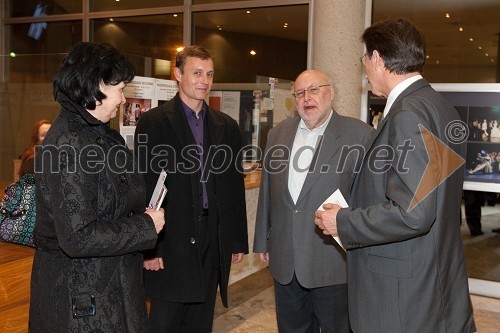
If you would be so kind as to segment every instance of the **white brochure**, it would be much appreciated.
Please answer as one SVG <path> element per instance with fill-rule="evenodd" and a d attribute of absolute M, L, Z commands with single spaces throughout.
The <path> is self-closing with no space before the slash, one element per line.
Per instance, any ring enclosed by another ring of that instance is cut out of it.
<path fill-rule="evenodd" d="M 163 169 L 159 177 L 151 198 L 149 203 L 148 208 L 153 209 L 157 212 L 161 207 L 163 201 L 167 192 L 167 188 L 164 184 L 167 174 Z"/>
<path fill-rule="evenodd" d="M 346 208 L 349 206 L 348 205 L 340 190 L 338 188 L 336 191 L 332 193 L 332 195 L 323 202 L 318 209 L 319 210 L 324 211 L 323 206 L 323 205 L 328 203 L 332 204 L 336 204 L 342 207 L 342 208 Z M 338 236 L 332 236 L 335 240 L 342 248 L 345 252 L 345 249 L 340 240 Z"/>

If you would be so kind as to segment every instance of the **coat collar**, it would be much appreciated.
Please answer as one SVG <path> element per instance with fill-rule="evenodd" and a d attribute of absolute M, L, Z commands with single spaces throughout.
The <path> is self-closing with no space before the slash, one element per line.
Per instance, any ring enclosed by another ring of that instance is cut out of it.
<path fill-rule="evenodd" d="M 109 138 L 117 144 L 122 145 L 126 144 L 123 138 L 116 130 L 109 127 L 109 124 L 101 122 L 101 121 L 94 117 L 82 106 L 71 100 L 68 96 L 61 92 L 58 92 L 57 98 L 57 102 L 62 106 L 62 112 L 66 112 L 71 115 L 75 119 L 80 119 L 83 123 L 88 125 L 91 130 L 95 132 L 97 137 L 107 136 Z"/>
<path fill-rule="evenodd" d="M 168 103 L 168 108 L 166 114 L 166 116 L 171 123 L 176 136 L 184 146 L 190 144 L 194 144 L 194 139 L 190 131 L 179 94 L 178 92 Z M 206 118 L 210 142 L 211 144 L 216 145 L 220 144 L 224 128 L 224 122 L 219 112 L 207 106 L 206 111 Z"/>

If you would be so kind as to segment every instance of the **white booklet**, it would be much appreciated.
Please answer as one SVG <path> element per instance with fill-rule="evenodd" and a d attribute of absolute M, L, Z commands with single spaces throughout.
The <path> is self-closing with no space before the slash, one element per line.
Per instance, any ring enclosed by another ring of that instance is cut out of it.
<path fill-rule="evenodd" d="M 324 211 L 323 206 L 323 205 L 328 203 L 340 205 L 343 209 L 348 207 L 348 205 L 340 190 L 338 189 L 329 196 L 320 206 L 318 210 Z M 332 236 L 335 240 L 342 248 L 345 252 L 345 249 L 338 236 Z"/>
<path fill-rule="evenodd" d="M 161 207 L 162 203 L 168 190 L 164 184 L 167 174 L 164 170 L 162 170 L 158 179 L 154 190 L 149 203 L 148 208 L 153 209 L 157 212 Z"/>

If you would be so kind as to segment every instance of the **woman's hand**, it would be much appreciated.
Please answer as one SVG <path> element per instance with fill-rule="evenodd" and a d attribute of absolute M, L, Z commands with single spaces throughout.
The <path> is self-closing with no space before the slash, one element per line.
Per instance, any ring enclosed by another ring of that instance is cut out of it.
<path fill-rule="evenodd" d="M 147 214 L 152 218 L 154 223 L 157 234 L 162 230 L 165 222 L 164 215 L 164 210 L 165 209 L 161 208 L 157 211 L 156 211 L 152 209 L 148 209 L 144 212 Z"/>

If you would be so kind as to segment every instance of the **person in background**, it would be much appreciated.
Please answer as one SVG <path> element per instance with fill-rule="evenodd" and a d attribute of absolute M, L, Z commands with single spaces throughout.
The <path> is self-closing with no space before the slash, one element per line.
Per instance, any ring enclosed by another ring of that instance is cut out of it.
<path fill-rule="evenodd" d="M 151 332 L 158 333 L 186 332 L 209 333 L 212 329 L 216 295 L 219 288 L 223 304 L 227 307 L 227 290 L 231 263 L 238 263 L 248 251 L 248 241 L 245 194 L 241 155 L 242 142 L 239 127 L 236 121 L 224 113 L 210 108 L 205 101 L 210 91 L 214 76 L 214 66 L 211 54 L 202 47 L 194 45 L 185 48 L 177 54 L 174 72 L 180 91 L 168 102 L 150 110 L 141 116 L 135 132 L 135 151 L 140 170 L 144 170 L 148 196 L 153 192 L 162 168 L 167 172 L 166 185 L 168 190 L 163 206 L 166 212 L 165 230 L 161 233 L 155 250 L 148 253 L 145 262 L 145 286 L 151 302 L 150 312 Z"/>
<path fill-rule="evenodd" d="M 41 144 L 46 134 L 52 123 L 51 121 L 47 120 L 40 120 L 35 123 L 30 138 L 30 142 L 28 146 L 20 156 L 19 158 L 21 161 L 21 166 L 19 172 L 19 177 L 29 173 L 34 173 L 34 163 L 35 151 L 36 147 Z"/>
<path fill-rule="evenodd" d="M 260 259 L 269 264 L 274 281 L 277 320 L 279 332 L 319 332 L 318 323 L 322 333 L 350 332 L 348 316 L 345 253 L 332 237 L 318 233 L 314 223 L 314 213 L 333 192 L 338 188 L 347 198 L 357 162 L 362 162 L 363 152 L 362 142 L 375 130 L 360 120 L 340 115 L 332 109 L 334 94 L 333 84 L 324 72 L 314 70 L 306 70 L 299 75 L 293 84 L 296 107 L 300 117 L 288 118 L 270 130 L 264 157 L 257 213 L 253 251 L 260 254 Z"/>
<path fill-rule="evenodd" d="M 485 192 L 477 191 L 463 190 L 464 203 L 464 207 L 467 226 L 468 226 L 471 236 L 478 236 L 483 235 L 481 223 L 481 206 L 485 203 L 486 194 Z"/>
<path fill-rule="evenodd" d="M 400 18 L 378 22 L 365 30 L 362 36 L 367 51 L 362 58 L 367 76 L 375 95 L 387 98 L 384 118 L 367 148 L 365 161 L 353 184 L 349 209 L 335 205 L 324 205 L 324 211 L 317 210 L 315 222 L 324 233 L 339 237 L 347 250 L 347 267 L 350 321 L 354 332 L 457 332 L 466 333 L 475 331 L 463 244 L 461 239 L 459 219 L 464 173 L 465 142 L 449 136 L 448 126 L 457 124 L 466 130 L 456 110 L 437 93 L 421 75 L 426 57 L 424 36 L 413 23 L 406 19 Z"/>
<path fill-rule="evenodd" d="M 134 78 L 134 67 L 124 55 L 108 44 L 81 42 L 74 45 L 59 67 L 53 82 L 53 94 L 62 109 L 53 123 L 35 157 L 36 203 L 37 220 L 34 233 L 36 249 L 32 268 L 29 328 L 30 333 L 65 332 L 148 332 L 148 318 L 142 277 L 143 267 L 143 251 L 154 247 L 157 240 L 157 234 L 164 226 L 164 211 L 146 210 L 147 200 L 143 176 L 137 170 L 133 156 L 120 134 L 109 126 L 109 121 L 116 116 L 118 107 L 125 102 L 123 88 Z"/>

